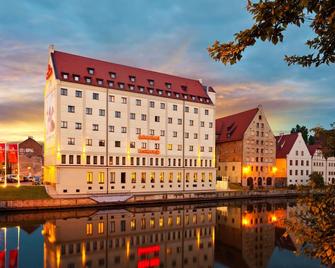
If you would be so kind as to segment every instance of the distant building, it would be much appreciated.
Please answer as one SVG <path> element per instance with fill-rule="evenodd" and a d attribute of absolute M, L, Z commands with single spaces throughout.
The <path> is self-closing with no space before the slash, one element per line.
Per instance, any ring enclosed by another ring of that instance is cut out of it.
<path fill-rule="evenodd" d="M 257 108 L 232 115 L 220 118 L 216 120 L 216 148 L 217 170 L 218 175 L 227 178 L 231 182 L 236 183 L 240 183 L 244 186 L 254 187 L 275 186 L 274 177 L 276 170 L 275 164 L 276 160 L 275 156 L 276 152 L 275 138 L 265 116 L 262 106 L 258 106 Z"/>
<path fill-rule="evenodd" d="M 309 151 L 303 138 L 301 133 L 291 133 L 293 134 L 282 135 L 276 136 L 276 165 L 277 169 L 276 178 L 286 180 L 286 185 L 307 185 L 311 171 L 311 157 Z"/>
<path fill-rule="evenodd" d="M 19 144 L 19 157 L 20 175 L 23 176 L 42 176 L 43 158 L 43 146 L 39 143 L 32 138 L 34 137 L 29 137 L 24 141 L 20 143 Z"/>
<path fill-rule="evenodd" d="M 312 161 L 312 172 L 318 172 L 324 179 L 325 184 L 335 184 L 335 157 L 330 157 L 326 159 L 323 154 L 321 148 L 322 147 L 318 144 L 314 144 L 316 145 L 312 145 L 308 146 L 309 151 L 311 155 Z"/>

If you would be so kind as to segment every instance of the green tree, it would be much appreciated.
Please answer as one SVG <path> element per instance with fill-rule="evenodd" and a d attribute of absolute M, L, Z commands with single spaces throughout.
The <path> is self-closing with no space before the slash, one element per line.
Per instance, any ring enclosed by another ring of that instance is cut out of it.
<path fill-rule="evenodd" d="M 335 62 L 335 6 L 333 0 L 274 0 L 270 1 L 266 0 L 260 0 L 254 3 L 252 0 L 248 0 L 247 11 L 253 15 L 254 24 L 249 28 L 236 33 L 233 41 L 222 43 L 215 41 L 208 49 L 210 56 L 215 60 L 223 63 L 232 65 L 241 60 L 243 52 L 246 48 L 255 44 L 257 40 L 267 41 L 271 42 L 275 45 L 279 42 L 283 42 L 284 38 L 284 33 L 289 25 L 294 25 L 299 27 L 303 24 L 307 22 L 316 35 L 311 39 L 307 40 L 306 44 L 312 52 L 310 54 L 299 56 L 295 55 L 291 56 L 285 56 L 285 60 L 289 65 L 294 64 L 298 64 L 304 67 L 313 65 L 318 66 L 321 64 L 329 64 Z"/>
<path fill-rule="evenodd" d="M 330 157 L 335 156 L 335 123 L 331 124 L 331 129 L 327 130 L 327 129 L 321 127 L 317 127 L 311 130 L 315 133 L 315 137 L 319 144 L 320 143 L 323 154 L 326 158 Z"/>
<path fill-rule="evenodd" d="M 324 179 L 322 175 L 321 175 L 317 172 L 312 172 L 309 177 L 310 181 L 309 182 L 312 188 L 320 188 L 324 187 Z"/>
<path fill-rule="evenodd" d="M 324 265 L 335 265 L 335 186 L 331 185 L 326 189 L 322 195 L 316 193 L 312 193 L 307 196 L 299 198 L 296 209 L 292 211 L 289 218 L 286 222 L 287 228 L 286 236 L 293 233 L 296 244 L 301 246 L 301 250 L 306 254 L 312 257 L 319 258 Z"/>
<path fill-rule="evenodd" d="M 308 144 L 310 145 L 314 145 L 316 141 L 315 142 L 315 137 L 312 135 L 310 135 L 308 139 Z"/>
<path fill-rule="evenodd" d="M 304 140 L 306 144 L 308 144 L 309 132 L 308 128 L 305 126 L 301 126 L 298 124 L 297 123 L 296 127 L 291 129 L 291 133 L 299 133 L 299 132 L 301 133 Z"/>

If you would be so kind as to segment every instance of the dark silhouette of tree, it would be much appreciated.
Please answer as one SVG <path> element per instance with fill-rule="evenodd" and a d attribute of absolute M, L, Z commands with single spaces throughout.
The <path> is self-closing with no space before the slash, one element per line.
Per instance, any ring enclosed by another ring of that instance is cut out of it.
<path fill-rule="evenodd" d="M 326 158 L 330 157 L 335 156 L 335 123 L 331 124 L 331 129 L 327 130 L 327 129 L 321 127 L 317 127 L 311 130 L 315 132 L 315 137 L 318 142 L 321 146 L 321 151 L 322 149 L 323 154 Z"/>
<path fill-rule="evenodd" d="M 310 181 L 309 182 L 311 187 L 314 188 L 320 188 L 324 187 L 324 179 L 322 175 L 321 175 L 317 172 L 312 172 L 309 177 Z"/>
<path fill-rule="evenodd" d="M 297 245 L 301 245 L 302 252 L 307 255 L 315 258 L 319 258 L 324 265 L 335 265 L 335 186 L 331 184 L 325 191 L 323 195 L 317 194 L 315 192 L 305 197 L 298 199 L 298 203 L 296 208 L 292 213 L 286 222 L 287 228 L 286 236 L 290 234 L 294 234 L 295 241 Z"/>
<path fill-rule="evenodd" d="M 308 128 L 305 126 L 301 126 L 298 124 L 297 123 L 296 127 L 291 129 L 291 133 L 299 133 L 299 132 L 301 133 L 304 140 L 306 144 L 308 144 L 309 132 Z"/>
<path fill-rule="evenodd" d="M 298 64 L 304 67 L 314 65 L 317 67 L 322 64 L 329 64 L 335 62 L 335 5 L 333 0 L 327 0 L 323 1 L 317 0 L 276 0 L 268 1 L 260 0 L 254 3 L 252 0 L 248 0 L 247 11 L 253 15 L 254 23 L 250 28 L 241 31 L 235 34 L 234 41 L 222 43 L 215 41 L 213 45 L 208 48 L 208 52 L 213 59 L 222 63 L 232 65 L 241 60 L 243 52 L 246 48 L 255 44 L 257 40 L 267 41 L 271 42 L 275 45 L 279 42 L 283 42 L 284 38 L 284 33 L 290 25 L 300 26 L 305 23 L 309 23 L 310 28 L 314 31 L 314 38 L 307 40 L 306 44 L 312 52 L 310 54 L 299 56 L 295 55 L 291 56 L 285 56 L 285 60 L 289 65 L 294 64 Z"/>

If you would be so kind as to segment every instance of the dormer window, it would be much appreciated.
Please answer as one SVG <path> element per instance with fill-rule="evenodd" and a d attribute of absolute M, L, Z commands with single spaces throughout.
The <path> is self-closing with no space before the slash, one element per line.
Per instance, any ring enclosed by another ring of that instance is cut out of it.
<path fill-rule="evenodd" d="M 133 85 L 129 85 L 129 89 L 132 90 L 136 89 L 135 88 L 135 86 Z"/>
<path fill-rule="evenodd" d="M 91 82 L 91 78 L 89 77 L 85 77 L 85 79 L 86 83 L 90 84 Z"/>
<path fill-rule="evenodd" d="M 94 75 L 94 68 L 89 68 L 91 67 L 87 68 L 88 72 L 88 74 L 93 75 Z"/>
<path fill-rule="evenodd" d="M 194 96 L 192 96 L 192 100 L 195 101 L 196 97 Z"/>
<path fill-rule="evenodd" d="M 75 81 L 79 81 L 80 80 L 80 76 L 78 75 L 73 75 L 74 82 Z"/>
<path fill-rule="evenodd" d="M 184 95 L 184 99 L 188 99 L 188 96 L 186 95 Z"/>
<path fill-rule="evenodd" d="M 103 85 L 103 80 L 101 79 L 97 79 L 98 86 L 99 85 Z"/>
<path fill-rule="evenodd" d="M 171 92 L 169 91 L 167 91 L 167 96 L 171 96 Z"/>
<path fill-rule="evenodd" d="M 110 72 L 110 77 L 113 79 L 117 78 L 116 77 L 116 73 L 114 72 Z"/>
<path fill-rule="evenodd" d="M 162 90 L 158 90 L 158 94 L 161 95 L 163 94 L 163 91 Z"/>
<path fill-rule="evenodd" d="M 149 91 L 150 94 L 153 94 L 154 92 L 154 90 L 150 88 Z"/>
<path fill-rule="evenodd" d="M 118 83 L 118 85 L 120 89 L 124 89 L 124 83 Z"/>
<path fill-rule="evenodd" d="M 187 86 L 183 85 L 182 84 L 181 88 L 183 91 L 187 91 Z"/>
<path fill-rule="evenodd" d="M 144 87 L 142 86 L 140 86 L 138 87 L 141 92 L 144 92 Z"/>
<path fill-rule="evenodd" d="M 129 76 L 130 81 L 134 83 L 136 81 L 136 77 L 134 76 Z"/>
<path fill-rule="evenodd" d="M 200 102 L 203 102 L 203 98 L 199 98 Z"/>
<path fill-rule="evenodd" d="M 206 99 L 206 102 L 209 103 L 209 99 Z"/>
<path fill-rule="evenodd" d="M 148 82 L 150 86 L 154 86 L 154 80 L 150 79 L 148 79 Z"/>
<path fill-rule="evenodd" d="M 169 89 L 171 89 L 171 83 L 167 83 L 169 82 L 165 83 L 166 87 Z"/>
<path fill-rule="evenodd" d="M 63 79 L 67 80 L 68 78 L 68 73 L 62 73 L 62 75 Z"/>
<path fill-rule="evenodd" d="M 181 94 L 177 93 L 174 95 L 178 98 L 181 96 L 179 95 Z"/>
<path fill-rule="evenodd" d="M 112 81 L 108 81 L 109 88 L 110 87 L 114 87 L 114 82 Z"/>

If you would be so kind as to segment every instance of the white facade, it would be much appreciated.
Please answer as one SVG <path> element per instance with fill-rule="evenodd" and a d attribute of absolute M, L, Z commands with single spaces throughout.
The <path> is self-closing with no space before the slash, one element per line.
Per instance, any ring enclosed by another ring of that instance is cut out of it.
<path fill-rule="evenodd" d="M 53 184 L 59 194 L 135 193 L 144 192 L 185 191 L 206 191 L 215 189 L 215 135 L 214 131 L 215 109 L 213 104 L 215 100 L 215 93 L 207 92 L 213 103 L 200 103 L 179 99 L 143 94 L 126 90 L 119 90 L 112 88 L 71 82 L 52 76 L 47 83 L 45 98 L 46 104 L 53 102 L 55 132 L 50 134 L 50 106 L 46 105 L 45 112 L 49 120 L 46 119 L 45 164 L 46 168 L 45 181 Z M 53 64 L 51 58 L 49 64 Z"/>
<path fill-rule="evenodd" d="M 320 149 L 316 149 L 313 154 L 312 157 L 312 172 L 316 172 L 320 174 L 324 179 L 324 183 L 327 185 L 328 184 L 335 184 L 335 157 L 330 157 L 327 159 L 324 157 L 322 152 Z"/>
<path fill-rule="evenodd" d="M 301 134 L 302 133 L 298 133 L 298 136 L 287 157 L 287 185 L 307 185 L 309 180 L 309 176 L 311 173 L 311 157 L 309 151 Z"/>

